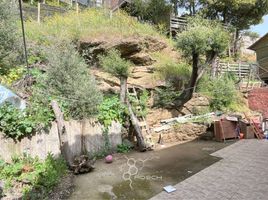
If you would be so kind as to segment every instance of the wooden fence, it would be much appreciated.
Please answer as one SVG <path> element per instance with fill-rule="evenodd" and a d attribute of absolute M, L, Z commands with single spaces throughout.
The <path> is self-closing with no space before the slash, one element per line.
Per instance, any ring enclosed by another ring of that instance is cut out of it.
<path fill-rule="evenodd" d="M 256 77 L 258 73 L 258 68 L 257 64 L 241 63 L 242 62 L 236 63 L 232 63 L 226 62 L 228 63 L 222 62 L 218 62 L 216 70 L 216 75 L 218 76 L 222 75 L 226 73 L 230 73 L 234 75 L 240 79 L 247 78 L 256 78 Z"/>

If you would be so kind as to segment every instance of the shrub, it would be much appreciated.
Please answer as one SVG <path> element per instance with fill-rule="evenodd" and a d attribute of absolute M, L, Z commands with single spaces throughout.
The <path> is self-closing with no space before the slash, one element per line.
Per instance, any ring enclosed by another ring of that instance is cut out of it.
<path fill-rule="evenodd" d="M 6 0 L 1 0 L 0 3 L 0 74 L 6 73 L 6 70 L 10 70 L 9 69 L 18 59 L 18 50 L 20 49 L 20 45 L 18 33 L 17 20 L 17 16 L 18 11 L 14 1 Z"/>
<path fill-rule="evenodd" d="M 158 73 L 159 77 L 164 79 L 173 86 L 178 89 L 179 89 L 189 80 L 191 73 L 191 67 L 187 62 L 182 59 L 178 60 L 180 59 L 173 58 L 169 55 L 168 55 L 161 53 L 154 53 L 153 56 L 158 62 L 156 64 L 156 69 Z"/>
<path fill-rule="evenodd" d="M 181 92 L 175 89 L 174 87 L 170 86 L 171 87 L 161 88 L 156 88 L 155 90 L 154 105 L 156 107 L 161 107 L 168 108 L 172 106 L 174 102 L 175 98 L 179 96 Z"/>
<path fill-rule="evenodd" d="M 4 163 L 0 164 L 0 179 L 5 182 L 5 189 L 4 193 L 6 192 L 14 186 L 18 186 L 18 183 L 27 182 L 27 184 L 20 184 L 22 188 L 15 188 L 23 193 L 23 199 L 41 199 L 45 198 L 50 190 L 57 184 L 59 180 L 67 171 L 67 167 L 65 161 L 61 158 L 55 159 L 50 153 L 44 161 L 42 161 L 37 158 L 33 158 L 29 156 L 25 155 L 18 157 L 13 157 L 12 163 Z"/>
<path fill-rule="evenodd" d="M 45 44 L 51 43 L 49 38 L 52 36 L 57 37 L 59 40 L 68 39 L 72 41 L 77 41 L 80 39 L 87 38 L 110 37 L 111 39 L 124 37 L 137 35 L 144 36 L 149 36 L 154 35 L 155 37 L 159 37 L 163 38 L 152 26 L 138 22 L 137 20 L 129 16 L 125 13 L 120 11 L 113 14 L 112 20 L 110 17 L 110 14 L 103 9 L 87 9 L 78 14 L 75 12 L 69 12 L 63 15 L 56 15 L 52 17 L 45 19 L 44 23 L 39 24 L 35 21 L 28 21 L 26 24 L 27 29 L 26 30 L 28 38 L 35 41 L 40 43 Z"/>
<path fill-rule="evenodd" d="M 98 89 L 94 77 L 90 75 L 86 65 L 84 61 L 79 55 L 74 46 L 67 42 L 62 41 L 51 47 L 47 53 L 48 65 L 48 69 L 45 75 L 43 83 L 43 96 L 51 95 L 51 98 L 59 99 L 64 103 L 67 110 L 71 117 L 75 119 L 80 119 L 89 117 L 97 113 L 97 109 L 102 100 L 102 95 Z"/>
<path fill-rule="evenodd" d="M 106 55 L 98 57 L 100 58 L 100 63 L 104 70 L 113 75 L 119 78 L 123 77 L 127 78 L 129 76 L 130 72 L 131 63 L 128 61 L 122 58 L 121 57 L 121 52 L 115 49 L 111 49 Z"/>
<path fill-rule="evenodd" d="M 201 80 L 198 86 L 198 92 L 202 93 L 210 97 L 210 106 L 212 110 L 219 110 L 223 111 L 226 110 L 230 110 L 230 106 L 235 104 L 238 100 L 239 93 L 240 92 L 236 91 L 234 79 L 227 75 L 215 79 L 211 79 L 208 75 L 205 75 Z"/>

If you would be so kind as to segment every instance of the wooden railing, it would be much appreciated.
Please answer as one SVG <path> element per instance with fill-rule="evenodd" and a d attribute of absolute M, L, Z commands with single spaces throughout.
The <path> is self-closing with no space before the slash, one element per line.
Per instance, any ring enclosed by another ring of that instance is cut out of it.
<path fill-rule="evenodd" d="M 257 64 L 241 63 L 232 63 L 226 62 L 228 63 L 223 62 L 219 62 L 217 65 L 216 73 L 218 76 L 227 73 L 231 73 L 236 76 L 240 79 L 251 77 L 256 77 L 258 73 L 258 68 Z"/>
<path fill-rule="evenodd" d="M 187 27 L 187 18 L 185 17 L 171 16 L 170 19 L 170 32 L 180 32 L 186 29 Z M 224 24 L 222 23 L 223 28 L 226 29 L 230 29 L 231 27 L 230 25 Z"/>

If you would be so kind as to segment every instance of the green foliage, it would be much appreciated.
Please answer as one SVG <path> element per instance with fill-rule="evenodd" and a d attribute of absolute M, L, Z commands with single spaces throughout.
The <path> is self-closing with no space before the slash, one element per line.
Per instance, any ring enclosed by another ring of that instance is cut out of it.
<path fill-rule="evenodd" d="M 187 29 L 178 35 L 177 42 L 178 46 L 187 57 L 193 54 L 205 55 L 209 52 L 214 52 L 218 54 L 222 53 L 227 47 L 228 45 L 229 36 L 227 32 L 223 28 L 220 24 L 215 21 L 207 20 L 203 19 L 199 17 L 192 17 L 194 18 L 189 18 L 188 23 Z"/>
<path fill-rule="evenodd" d="M 26 70 L 26 68 L 22 67 L 17 67 L 15 68 L 16 67 L 9 69 L 5 74 L 1 75 L 0 76 L 0 83 L 5 85 L 10 86 L 16 81 L 20 79 L 25 74 Z"/>
<path fill-rule="evenodd" d="M 260 38 L 260 37 L 259 33 L 248 30 L 249 31 L 245 31 L 243 34 L 246 36 L 250 37 L 251 40 L 255 40 L 259 38 Z"/>
<path fill-rule="evenodd" d="M 8 137 L 10 137 L 16 139 L 16 140 L 28 135 L 30 135 L 33 131 L 36 125 L 34 121 L 32 121 L 30 116 L 25 112 L 23 112 L 14 107 L 13 105 L 9 104 L 5 104 L 0 107 L 0 130 Z"/>
<path fill-rule="evenodd" d="M 26 110 L 22 111 L 18 109 L 12 105 L 8 103 L 5 104 L 0 107 L 0 130 L 6 135 L 4 136 L 12 138 L 15 140 L 19 140 L 24 137 L 29 136 L 35 132 L 41 129 L 49 126 L 54 117 L 53 113 L 50 107 L 46 107 L 43 103 L 34 98 L 32 98 L 31 102 L 31 106 L 27 107 Z"/>
<path fill-rule="evenodd" d="M 168 1 L 162 0 L 135 0 L 131 2 L 130 7 L 127 8 L 127 11 L 130 15 L 138 17 L 143 20 L 152 22 L 153 23 L 158 25 L 161 24 L 165 24 L 166 28 L 167 26 L 168 28 L 171 9 L 171 5 L 166 2 Z"/>
<path fill-rule="evenodd" d="M 22 188 L 15 188 L 23 192 L 23 199 L 40 199 L 46 197 L 49 191 L 57 184 L 59 180 L 67 171 L 67 167 L 65 162 L 62 158 L 56 159 L 50 153 L 44 161 L 42 161 L 37 158 L 33 158 L 29 156 L 25 155 L 18 157 L 14 157 L 11 163 L 2 163 L 0 166 L 0 179 L 6 183 L 5 188 L 6 192 L 14 186 L 22 182 L 27 182 L 27 184 L 22 184 Z"/>
<path fill-rule="evenodd" d="M 133 110 L 133 111 L 136 115 L 138 117 L 146 117 L 146 116 L 148 112 L 148 106 L 149 94 L 147 90 L 143 90 L 138 100 L 134 97 L 130 95 L 129 94 L 128 98 L 132 106 Z"/>
<path fill-rule="evenodd" d="M 79 55 L 74 46 L 67 41 L 63 42 L 64 41 L 54 44 L 47 52 L 48 66 L 47 73 L 43 76 L 42 93 L 44 97 L 48 95 L 52 98 L 59 99 L 64 102 L 65 108 L 73 119 L 80 119 L 87 118 L 97 113 L 97 109 L 102 100 L 102 95 L 98 89 L 95 81 L 94 77 L 90 75 L 89 71 L 85 62 Z"/>
<path fill-rule="evenodd" d="M 186 62 L 181 59 L 180 61 L 177 59 L 171 59 L 169 55 L 162 54 L 158 53 L 156 53 L 152 56 L 159 61 L 155 64 L 158 73 L 161 79 L 162 78 L 166 80 L 166 81 L 172 85 L 177 88 L 181 88 L 189 79 L 191 74 L 191 66 Z"/>
<path fill-rule="evenodd" d="M 157 107 L 168 107 L 172 106 L 174 101 L 174 100 L 182 93 L 174 88 L 175 87 L 169 86 L 171 87 L 161 88 L 156 88 L 155 91 L 156 91 L 154 99 L 154 106 Z"/>
<path fill-rule="evenodd" d="M 206 74 L 201 80 L 198 86 L 198 91 L 209 97 L 210 97 L 210 106 L 213 111 L 218 110 L 223 111 L 230 110 L 230 106 L 236 102 L 238 94 L 238 91 L 236 91 L 235 84 L 234 80 L 229 76 L 228 75 L 218 78 L 212 79 L 208 76 Z"/>
<path fill-rule="evenodd" d="M 115 49 L 111 49 L 113 50 L 108 51 L 107 55 L 104 55 L 99 57 L 101 66 L 105 69 L 104 70 L 118 78 L 124 77 L 126 78 L 129 76 L 130 72 L 131 63 L 128 61 L 122 58 L 121 57 L 121 52 Z"/>
<path fill-rule="evenodd" d="M 28 38 L 38 43 L 47 44 L 51 43 L 51 36 L 57 37 L 60 40 L 64 40 L 68 39 L 72 41 L 77 41 L 84 38 L 94 38 L 103 37 L 113 39 L 115 35 L 117 39 L 118 38 L 132 36 L 136 35 L 145 36 L 149 36 L 153 35 L 156 37 L 164 38 L 150 25 L 141 23 L 129 16 L 125 13 L 120 11 L 113 14 L 112 20 L 109 16 L 109 14 L 106 10 L 98 9 L 86 9 L 77 15 L 77 12 L 70 12 L 63 15 L 56 15 L 50 18 L 45 19 L 43 23 L 39 24 L 35 21 L 30 21 L 26 22 L 26 32 Z"/>
<path fill-rule="evenodd" d="M 104 125 L 104 127 L 108 127 L 111 125 L 112 121 L 117 121 L 121 123 L 122 124 L 126 116 L 126 109 L 124 105 L 122 105 L 118 97 L 116 96 L 105 97 L 102 103 L 101 105 L 100 103 L 99 110 L 98 119 L 100 123 Z"/>
<path fill-rule="evenodd" d="M 123 143 L 124 144 L 121 144 L 117 145 L 117 152 L 120 153 L 128 153 L 131 149 L 132 148 L 128 145 Z"/>
<path fill-rule="evenodd" d="M 16 6 L 15 1 L 5 0 L 1 0 L 0 3 L 0 74 L 3 74 L 11 68 L 14 63 L 18 60 L 18 54 L 20 47 L 19 43 L 20 45 L 18 34 L 17 19 L 18 14 L 17 16 L 18 11 Z"/>
<path fill-rule="evenodd" d="M 231 0 L 233 1 L 227 0 L 215 0 L 213 1 L 204 1 L 204 8 L 202 12 L 203 12 L 205 16 L 221 19 L 222 19 L 224 23 L 230 24 L 237 28 L 238 30 L 249 29 L 250 25 L 254 25 L 260 23 L 262 19 L 263 16 L 267 14 L 268 10 L 268 1 L 266 0 Z"/>

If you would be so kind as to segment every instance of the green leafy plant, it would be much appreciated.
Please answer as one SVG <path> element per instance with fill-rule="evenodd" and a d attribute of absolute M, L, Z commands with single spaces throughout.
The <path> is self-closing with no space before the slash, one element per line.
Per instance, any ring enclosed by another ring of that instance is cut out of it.
<path fill-rule="evenodd" d="M 43 162 L 37 158 L 33 158 L 25 154 L 22 156 L 12 158 L 12 163 L 1 163 L 0 168 L 1 169 L 0 174 L 0 179 L 6 183 L 5 186 L 4 193 L 19 183 L 26 182 L 28 184 L 22 184 L 22 188 L 18 188 L 23 194 L 23 199 L 41 199 L 47 196 L 48 192 L 57 184 L 59 180 L 67 171 L 67 167 L 65 161 L 61 158 L 57 158 L 59 159 L 54 158 L 52 154 L 48 154 L 47 158 Z"/>
<path fill-rule="evenodd" d="M 116 96 L 107 96 L 109 97 L 105 97 L 102 103 L 99 107 L 99 111 L 98 118 L 99 122 L 105 126 L 105 127 L 109 127 L 111 125 L 112 121 L 117 121 L 122 124 L 126 116 L 126 110 L 125 106 L 121 104 L 119 98 Z"/>
<path fill-rule="evenodd" d="M 117 145 L 117 152 L 120 153 L 128 153 L 131 149 L 132 148 L 128 145 L 123 143 L 124 144 L 121 144 Z"/>
<path fill-rule="evenodd" d="M 24 111 L 18 109 L 9 103 L 6 103 L 0 107 L 0 130 L 6 135 L 4 136 L 12 138 L 15 140 L 19 140 L 36 132 L 43 128 L 50 126 L 51 122 L 55 119 L 51 108 L 39 101 L 35 98 L 31 98 L 31 105 L 27 107 Z"/>
<path fill-rule="evenodd" d="M 29 116 L 26 112 L 23 112 L 16 108 L 12 105 L 8 103 L 5 103 L 7 104 L 1 106 L 0 109 L 0 130 L 3 131 L 6 136 L 9 137 L 16 139 L 16 140 L 28 135 L 30 135 L 33 131 L 36 125 L 34 121 L 33 122 Z"/>
<path fill-rule="evenodd" d="M 105 155 L 109 152 L 111 147 L 108 134 L 109 128 L 109 127 L 112 123 L 112 121 L 117 121 L 121 123 L 122 124 L 126 115 L 126 109 L 124 105 L 120 102 L 118 97 L 116 96 L 109 96 L 105 98 L 104 99 L 104 100 L 100 106 L 99 105 L 99 110 L 98 119 L 100 123 L 104 126 L 103 131 L 104 142 L 105 141 L 103 152 L 102 150 L 101 155 Z"/>

